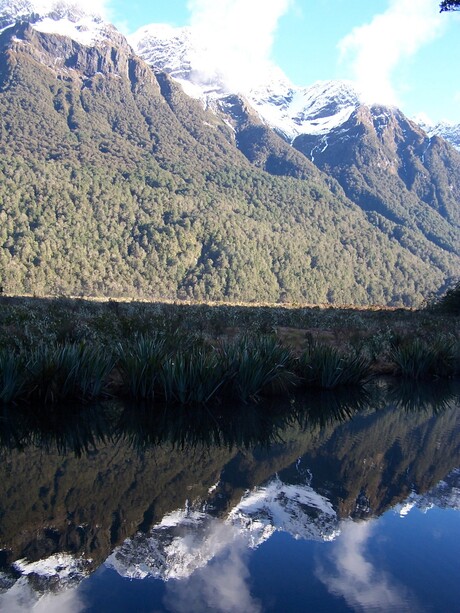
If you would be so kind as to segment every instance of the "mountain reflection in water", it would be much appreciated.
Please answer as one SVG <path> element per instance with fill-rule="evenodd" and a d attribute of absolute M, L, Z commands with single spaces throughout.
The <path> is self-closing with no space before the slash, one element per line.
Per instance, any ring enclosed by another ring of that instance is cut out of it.
<path fill-rule="evenodd" d="M 56 606 L 62 611 L 90 611 L 90 588 L 116 572 L 119 577 L 165 581 L 160 601 L 145 610 L 196 611 L 260 611 L 268 607 L 250 591 L 251 551 L 283 545 L 285 538 L 330 544 L 327 554 L 317 558 L 311 574 L 329 595 L 344 602 L 350 610 L 424 610 L 417 597 L 402 584 L 390 585 L 390 574 L 366 561 L 365 550 L 374 539 L 379 519 L 391 508 L 404 517 L 412 508 L 460 508 L 460 422 L 458 387 L 444 382 L 438 386 L 379 386 L 353 394 L 321 393 L 293 398 L 286 406 L 279 404 L 238 407 L 155 408 L 112 404 L 89 408 L 4 409 L 0 423 L 1 484 L 0 489 L 0 609 L 29 610 L 32 602 L 47 609 Z"/>

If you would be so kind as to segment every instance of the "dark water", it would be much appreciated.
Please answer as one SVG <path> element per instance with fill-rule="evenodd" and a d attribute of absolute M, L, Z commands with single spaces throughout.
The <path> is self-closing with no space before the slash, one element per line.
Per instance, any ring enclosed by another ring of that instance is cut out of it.
<path fill-rule="evenodd" d="M 350 395 L 316 394 L 259 406 L 172 409 L 110 405 L 88 408 L 62 407 L 53 411 L 4 409 L 0 421 L 0 607 L 1 611 L 125 612 L 392 611 L 460 611 L 460 408 L 458 387 L 444 383 L 439 385 L 400 387 L 378 386 L 367 392 Z"/>

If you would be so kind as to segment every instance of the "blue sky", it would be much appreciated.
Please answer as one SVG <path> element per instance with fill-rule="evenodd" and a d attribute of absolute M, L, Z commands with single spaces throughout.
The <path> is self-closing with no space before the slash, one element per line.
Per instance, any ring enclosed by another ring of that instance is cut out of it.
<path fill-rule="evenodd" d="M 149 23 L 167 23 L 178 26 L 197 24 L 216 37 L 231 61 L 243 73 L 249 63 L 241 61 L 242 54 L 232 55 L 235 40 L 247 59 L 253 54 L 275 61 L 296 85 L 308 85 L 317 80 L 341 78 L 358 80 L 370 101 L 379 101 L 397 104 L 409 117 L 423 112 L 434 121 L 444 119 L 460 123 L 460 72 L 457 67 L 460 56 L 460 13 L 439 13 L 439 0 L 155 0 L 104 0 L 112 19 L 126 33 L 133 32 L 138 28 Z"/>

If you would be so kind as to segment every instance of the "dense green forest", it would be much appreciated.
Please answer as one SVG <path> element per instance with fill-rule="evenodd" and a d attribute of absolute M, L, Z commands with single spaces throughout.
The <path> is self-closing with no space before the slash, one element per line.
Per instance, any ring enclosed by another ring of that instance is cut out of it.
<path fill-rule="evenodd" d="M 90 49 L 62 37 L 40 34 L 23 24 L 1 34 L 0 81 L 0 283 L 6 293 L 100 295 L 211 300 L 412 305 L 419 303 L 431 292 L 443 286 L 459 269 L 460 257 L 449 246 L 453 242 L 448 224 L 444 241 L 430 241 L 415 227 L 385 228 L 385 219 L 372 218 L 348 198 L 338 183 L 293 151 L 291 163 L 302 169 L 298 173 L 270 172 L 256 166 L 237 147 L 232 129 L 214 113 L 207 112 L 164 75 L 156 75 L 126 48 Z M 287 155 L 275 151 L 273 161 Z M 56 68 L 58 54 L 63 63 Z"/>

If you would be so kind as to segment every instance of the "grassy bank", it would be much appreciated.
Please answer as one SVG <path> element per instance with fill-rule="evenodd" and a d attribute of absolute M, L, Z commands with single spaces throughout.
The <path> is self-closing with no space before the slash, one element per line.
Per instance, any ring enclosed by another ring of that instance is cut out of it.
<path fill-rule="evenodd" d="M 368 309 L 254 305 L 200 304 L 103 301 L 62 298 L 51 298 L 0 297 L 0 398 L 5 402 L 24 400 L 52 403 L 68 399 L 92 400 L 106 394 L 181 404 L 204 403 L 220 398 L 233 397 L 243 402 L 300 387 L 330 389 L 342 386 L 360 386 L 376 375 L 386 374 L 419 380 L 456 376 L 458 370 L 460 317 L 434 310 Z"/>

